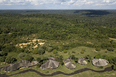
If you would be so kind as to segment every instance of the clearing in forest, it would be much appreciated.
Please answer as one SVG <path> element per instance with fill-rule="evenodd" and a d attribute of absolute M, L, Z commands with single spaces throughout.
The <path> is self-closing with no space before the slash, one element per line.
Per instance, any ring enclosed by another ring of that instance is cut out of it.
<path fill-rule="evenodd" d="M 41 42 L 45 40 L 40 39 L 32 39 L 34 40 L 29 40 L 29 42 L 25 43 L 16 44 L 16 47 L 18 47 L 22 48 L 27 46 L 28 45 L 32 45 L 32 48 L 35 48 L 39 46 L 37 45 L 44 45 L 45 42 Z"/>

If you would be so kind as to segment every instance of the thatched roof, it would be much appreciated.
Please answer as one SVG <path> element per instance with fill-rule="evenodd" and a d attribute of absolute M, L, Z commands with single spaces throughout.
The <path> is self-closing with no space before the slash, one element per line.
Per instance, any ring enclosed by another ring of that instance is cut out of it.
<path fill-rule="evenodd" d="M 103 59 L 93 59 L 92 62 L 94 66 L 99 66 L 97 67 L 101 66 L 105 66 L 108 65 L 109 62 L 107 60 Z"/>
<path fill-rule="evenodd" d="M 46 63 L 42 64 L 40 68 L 44 70 L 45 69 L 49 68 L 54 69 L 58 67 L 59 66 L 59 62 L 54 60 L 48 60 Z"/>
<path fill-rule="evenodd" d="M 28 67 L 36 65 L 38 62 L 36 61 L 32 61 L 32 62 L 25 60 L 20 60 L 22 61 L 17 62 L 19 63 L 11 64 L 2 68 L 1 70 L 5 71 L 10 72 L 17 70 L 23 67 Z"/>
<path fill-rule="evenodd" d="M 57 58 L 55 57 L 48 57 L 49 60 L 55 60 Z"/>
<path fill-rule="evenodd" d="M 74 63 L 70 62 L 70 59 L 63 59 L 64 62 L 66 67 L 70 69 L 72 69 L 76 68 L 76 65 Z"/>
<path fill-rule="evenodd" d="M 78 58 L 78 63 L 82 65 L 86 65 L 87 63 L 85 60 L 85 58 L 81 57 Z"/>

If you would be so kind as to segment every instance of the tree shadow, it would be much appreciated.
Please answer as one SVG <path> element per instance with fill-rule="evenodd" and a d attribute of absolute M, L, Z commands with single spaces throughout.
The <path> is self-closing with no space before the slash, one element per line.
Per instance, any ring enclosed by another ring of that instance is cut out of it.
<path fill-rule="evenodd" d="M 102 16 L 103 15 L 111 14 L 112 13 L 105 10 L 85 10 L 79 11 L 81 10 L 77 10 L 73 13 L 77 13 L 81 12 L 83 14 L 81 15 L 86 15 L 90 17 Z"/>

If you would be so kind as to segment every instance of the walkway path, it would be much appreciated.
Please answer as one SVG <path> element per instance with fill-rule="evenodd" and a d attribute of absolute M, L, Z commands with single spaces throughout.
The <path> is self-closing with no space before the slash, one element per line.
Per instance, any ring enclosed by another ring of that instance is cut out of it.
<path fill-rule="evenodd" d="M 9 75 L 4 74 L 0 74 L 0 77 L 9 77 L 19 74 L 29 72 L 34 72 L 38 74 L 38 75 L 45 76 L 52 76 L 60 74 L 66 75 L 70 76 L 68 75 L 72 75 L 80 73 L 85 71 L 89 71 L 90 70 L 91 71 L 100 73 L 108 71 L 112 71 L 112 68 L 110 67 L 108 67 L 103 70 L 101 70 L 99 71 L 87 68 L 80 69 L 76 71 L 75 71 L 72 73 L 66 73 L 59 71 L 55 72 L 51 74 L 44 74 L 40 72 L 33 69 L 29 69 L 22 71 L 21 72 Z"/>

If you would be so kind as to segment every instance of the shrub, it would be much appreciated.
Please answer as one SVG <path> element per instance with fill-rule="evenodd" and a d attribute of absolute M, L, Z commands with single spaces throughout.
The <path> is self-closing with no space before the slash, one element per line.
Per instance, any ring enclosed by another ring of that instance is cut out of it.
<path fill-rule="evenodd" d="M 100 51 L 101 49 L 97 47 L 98 48 L 95 48 L 96 51 Z"/>
<path fill-rule="evenodd" d="M 96 54 L 94 58 L 99 59 L 97 58 L 102 58 L 101 54 L 97 54 L 97 56 Z"/>
<path fill-rule="evenodd" d="M 54 54 L 58 53 L 56 49 L 54 49 L 53 51 L 53 55 Z"/>
<path fill-rule="evenodd" d="M 47 47 L 47 51 L 50 52 L 54 51 L 53 50 L 53 48 L 51 47 Z"/>
<path fill-rule="evenodd" d="M 39 58 L 38 56 L 37 61 L 40 62 L 41 60 L 40 56 Z"/>
<path fill-rule="evenodd" d="M 68 57 L 74 60 L 75 59 L 75 55 L 70 55 L 72 56 Z"/>
<path fill-rule="evenodd" d="M 43 55 L 45 52 L 46 51 L 42 48 L 39 48 L 37 52 L 39 55 Z"/>
<path fill-rule="evenodd" d="M 37 54 L 37 48 L 33 50 L 33 54 Z"/>
<path fill-rule="evenodd" d="M 110 56 L 108 59 L 109 63 L 113 64 L 112 63 L 114 62 L 113 58 L 114 60 L 114 56 Z"/>
<path fill-rule="evenodd" d="M 27 54 L 25 53 L 21 53 L 17 56 L 21 59 L 24 59 Z"/>
<path fill-rule="evenodd" d="M 67 53 L 67 50 L 62 51 L 65 53 Z"/>
<path fill-rule="evenodd" d="M 46 46 L 42 46 L 43 49 L 46 50 Z"/>
<path fill-rule="evenodd" d="M 41 63 L 39 63 L 35 66 L 39 67 L 43 64 L 42 61 Z"/>
<path fill-rule="evenodd" d="M 75 58 L 74 60 L 77 64 L 78 62 L 78 58 Z"/>
<path fill-rule="evenodd" d="M 113 51 L 115 50 L 111 47 L 106 49 L 109 51 Z"/>
<path fill-rule="evenodd" d="M 82 49 L 80 53 L 83 54 L 84 54 L 85 50 L 86 49 Z"/>
<path fill-rule="evenodd" d="M 101 69 L 103 69 L 103 66 L 98 67 Z"/>
<path fill-rule="evenodd" d="M 75 53 L 75 51 L 72 51 L 72 53 Z"/>
<path fill-rule="evenodd" d="M 7 63 L 15 63 L 13 62 L 17 61 L 17 59 L 13 57 L 9 56 L 5 59 L 6 64 Z"/>
<path fill-rule="evenodd" d="M 26 55 L 24 58 L 24 60 L 31 61 L 29 62 L 33 61 L 34 58 L 32 56 Z"/>
<path fill-rule="evenodd" d="M 8 53 L 4 52 L 5 51 L 0 51 L 0 56 L 7 56 Z"/>
<path fill-rule="evenodd" d="M 5 62 L 6 57 L 4 56 L 2 57 L 0 57 L 0 62 Z"/>
<path fill-rule="evenodd" d="M 116 65 L 112 65 L 112 67 L 111 65 L 112 69 L 116 71 Z"/>

